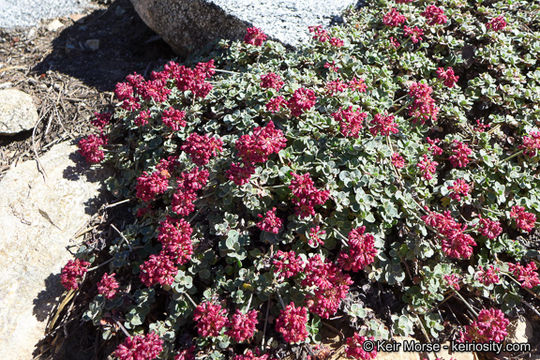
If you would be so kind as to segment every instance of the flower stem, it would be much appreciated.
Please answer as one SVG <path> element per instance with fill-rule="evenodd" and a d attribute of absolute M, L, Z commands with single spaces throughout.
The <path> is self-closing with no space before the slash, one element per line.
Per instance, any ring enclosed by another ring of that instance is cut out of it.
<path fill-rule="evenodd" d="M 458 291 L 454 290 L 453 290 L 454 292 L 457 296 L 471 311 L 476 317 L 478 317 L 478 313 L 474 309 L 463 297 Z"/>
<path fill-rule="evenodd" d="M 501 161 L 499 162 L 503 163 L 510 160 L 515 157 L 523 153 L 523 150 L 519 150 L 519 151 L 509 156 Z"/>

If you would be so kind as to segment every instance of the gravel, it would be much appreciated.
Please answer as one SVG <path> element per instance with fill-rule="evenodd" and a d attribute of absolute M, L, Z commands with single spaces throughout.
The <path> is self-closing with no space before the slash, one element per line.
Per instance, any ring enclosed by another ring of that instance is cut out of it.
<path fill-rule="evenodd" d="M 359 0 L 260 0 L 256 1 L 250 0 L 209 0 L 223 9 L 227 13 L 262 29 L 267 34 L 274 38 L 283 42 L 294 46 L 305 42 L 309 39 L 309 35 L 307 27 L 313 25 L 322 25 L 325 27 L 334 22 L 339 22 L 341 13 L 349 6 L 358 4 Z"/>
<path fill-rule="evenodd" d="M 90 4 L 88 0 L 0 0 L 0 28 L 9 28 L 33 26 L 37 24 L 43 19 L 49 19 L 75 13 L 80 11 Z"/>

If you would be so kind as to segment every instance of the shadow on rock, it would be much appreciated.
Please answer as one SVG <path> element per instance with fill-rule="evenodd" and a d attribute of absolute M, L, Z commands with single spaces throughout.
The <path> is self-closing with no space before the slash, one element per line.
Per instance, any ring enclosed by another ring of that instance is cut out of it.
<path fill-rule="evenodd" d="M 53 51 L 32 69 L 39 73 L 45 73 L 49 70 L 57 71 L 79 79 L 86 84 L 96 88 L 101 91 L 112 91 L 116 83 L 123 80 L 126 75 L 135 72 L 148 75 L 150 71 L 162 65 L 175 57 L 170 47 L 145 25 L 136 13 L 128 0 L 118 0 L 106 9 L 97 10 L 79 20 L 61 32 L 57 38 L 53 40 Z"/>
<path fill-rule="evenodd" d="M 58 300 L 62 293 L 64 289 L 61 284 L 60 279 L 60 274 L 50 274 L 45 280 L 45 288 L 38 295 L 33 301 L 33 313 L 36 318 L 41 322 L 45 321 L 50 316 L 51 312 L 56 306 Z"/>

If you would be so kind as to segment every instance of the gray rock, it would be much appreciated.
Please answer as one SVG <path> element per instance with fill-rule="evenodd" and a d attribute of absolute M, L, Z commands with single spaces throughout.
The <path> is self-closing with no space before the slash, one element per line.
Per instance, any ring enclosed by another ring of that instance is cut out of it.
<path fill-rule="evenodd" d="M 0 91 L 0 135 L 12 135 L 33 128 L 38 119 L 38 113 L 31 96 L 17 89 L 5 89 Z"/>
<path fill-rule="evenodd" d="M 349 6 L 357 4 L 358 0 L 195 0 L 131 0 L 137 12 L 146 24 L 157 33 L 179 54 L 186 55 L 219 39 L 240 39 L 244 36 L 246 28 L 252 26 L 260 28 L 270 37 L 289 45 L 296 46 L 309 39 L 308 26 L 313 25 L 320 25 L 327 26 Z"/>
<path fill-rule="evenodd" d="M 40 160 L 46 175 L 46 181 L 37 169 L 35 161 L 29 160 L 11 168 L 0 183 L 0 285 L 0 359 L 21 360 L 33 359 L 32 353 L 36 344 L 43 336 L 48 317 L 63 291 L 59 277 L 62 266 L 72 257 L 65 247 L 72 244 L 72 238 L 90 218 L 93 211 L 89 205 L 99 193 L 100 181 L 105 175 L 101 170 L 92 174 L 81 169 L 76 160 L 82 161 L 79 155 L 75 154 L 76 146 L 66 143 L 61 143 L 52 147 Z"/>
<path fill-rule="evenodd" d="M 43 19 L 50 19 L 74 13 L 90 6 L 89 0 L 4 0 L 0 0 L 0 28 L 5 28 L 24 27 L 37 25 Z"/>

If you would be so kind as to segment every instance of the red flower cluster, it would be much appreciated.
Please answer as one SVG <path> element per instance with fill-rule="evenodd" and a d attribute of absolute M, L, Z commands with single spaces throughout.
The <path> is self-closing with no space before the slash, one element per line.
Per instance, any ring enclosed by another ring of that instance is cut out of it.
<path fill-rule="evenodd" d="M 193 70 L 182 65 L 182 66 L 175 65 L 170 67 L 169 70 L 175 78 L 177 87 L 181 92 L 190 91 L 197 97 L 205 98 L 212 89 L 212 84 L 205 80 L 215 74 L 214 60 L 211 60 L 206 63 L 198 63 Z"/>
<path fill-rule="evenodd" d="M 339 92 L 344 92 L 348 85 L 341 80 L 334 80 L 336 81 L 331 81 L 327 82 L 325 87 L 326 91 L 326 93 L 330 96 L 332 96 Z"/>
<path fill-rule="evenodd" d="M 409 37 L 410 37 L 411 41 L 415 44 L 421 41 L 422 40 L 423 30 L 417 26 L 415 26 L 411 28 L 406 25 L 403 26 L 404 36 Z"/>
<path fill-rule="evenodd" d="M 516 226 L 521 229 L 527 232 L 530 232 L 535 228 L 536 216 L 533 214 L 525 211 L 525 208 L 521 206 L 513 206 L 510 213 L 510 217 L 516 221 Z"/>
<path fill-rule="evenodd" d="M 176 219 L 168 216 L 165 220 L 161 222 L 158 231 L 158 240 L 162 245 L 162 254 L 171 258 L 175 264 L 182 265 L 186 263 L 190 260 L 193 253 L 193 248 L 191 238 L 193 230 L 190 224 L 185 219 Z"/>
<path fill-rule="evenodd" d="M 448 190 L 452 191 L 449 195 L 449 197 L 457 201 L 461 201 L 461 197 L 467 197 L 470 191 L 470 187 L 469 185 L 465 180 L 461 179 L 456 179 L 451 186 L 448 186 Z"/>
<path fill-rule="evenodd" d="M 285 341 L 289 343 L 297 343 L 305 340 L 308 336 L 308 332 L 306 327 L 308 319 L 307 309 L 304 307 L 296 307 L 292 301 L 284 310 L 281 310 L 280 315 L 276 320 L 276 330 L 281 333 Z"/>
<path fill-rule="evenodd" d="M 99 163 L 104 159 L 105 155 L 104 151 L 102 149 L 103 146 L 107 144 L 107 138 L 103 135 L 98 135 L 92 134 L 85 138 L 81 139 L 78 144 L 79 149 L 79 153 L 83 156 L 88 163 Z"/>
<path fill-rule="evenodd" d="M 338 263 L 344 270 L 356 272 L 364 269 L 368 265 L 374 262 L 375 256 L 377 255 L 377 251 L 374 245 L 374 237 L 370 234 L 364 234 L 365 230 L 365 226 L 360 226 L 350 231 L 348 235 L 348 251 L 341 251 L 338 257 Z"/>
<path fill-rule="evenodd" d="M 244 38 L 244 42 L 251 45 L 258 46 L 262 46 L 262 45 L 267 39 L 267 35 L 263 33 L 264 32 L 260 29 L 255 27 L 251 27 L 246 29 L 246 34 Z"/>
<path fill-rule="evenodd" d="M 489 29 L 491 29 L 495 31 L 499 31 L 504 29 L 507 25 L 507 23 L 505 20 L 503 16 L 499 16 L 492 19 L 486 24 L 486 28 Z"/>
<path fill-rule="evenodd" d="M 182 172 L 177 182 L 177 188 L 172 198 L 171 204 L 173 212 L 181 216 L 188 216 L 195 208 L 194 202 L 197 197 L 197 191 L 201 190 L 207 183 L 209 175 L 208 170 L 200 170 L 197 167 L 188 172 Z"/>
<path fill-rule="evenodd" d="M 320 226 L 316 226 L 311 228 L 309 232 L 308 239 L 308 244 L 313 247 L 320 245 L 320 246 L 324 245 L 324 241 L 319 237 L 326 233 L 325 231 L 320 229 Z"/>
<path fill-rule="evenodd" d="M 238 151 L 238 154 L 244 163 L 248 165 L 252 165 L 256 163 L 261 163 L 266 162 L 271 154 L 276 153 L 286 147 L 286 143 L 287 141 L 282 131 L 278 129 L 276 129 L 273 122 L 269 121 L 265 127 L 256 127 L 251 135 L 243 135 L 237 140 L 235 145 Z"/>
<path fill-rule="evenodd" d="M 537 272 L 536 273 L 537 268 L 535 263 L 531 261 L 527 266 L 523 266 L 519 264 L 515 264 L 509 263 L 509 271 L 512 272 L 519 282 L 521 282 L 521 287 L 531 289 L 536 286 L 540 285 L 540 279 Z"/>
<path fill-rule="evenodd" d="M 267 211 L 265 215 L 259 214 L 258 213 L 258 217 L 262 219 L 261 221 L 257 223 L 257 226 L 260 230 L 275 234 L 279 233 L 280 229 L 282 225 L 282 220 L 276 216 L 276 209 L 275 207 L 268 211 Z"/>
<path fill-rule="evenodd" d="M 261 76 L 261 80 L 260 85 L 263 88 L 272 88 L 279 91 L 283 86 L 284 82 L 282 81 L 280 76 L 272 72 L 269 73 Z"/>
<path fill-rule="evenodd" d="M 453 150 L 452 148 L 453 155 L 449 156 L 449 160 L 454 168 L 458 168 L 465 167 L 470 161 L 468 156 L 472 154 L 472 150 L 464 143 L 457 140 L 453 140 Z"/>
<path fill-rule="evenodd" d="M 478 229 L 480 233 L 480 234 L 492 240 L 494 239 L 502 233 L 502 228 L 499 222 L 486 218 L 482 218 L 479 214 L 479 218 Z"/>
<path fill-rule="evenodd" d="M 278 250 L 273 259 L 272 263 L 275 268 L 276 273 L 278 278 L 287 279 L 297 274 L 303 270 L 304 264 L 301 258 L 293 251 L 285 252 Z"/>
<path fill-rule="evenodd" d="M 532 157 L 536 156 L 538 150 L 540 150 L 540 131 L 533 131 L 528 134 L 530 136 L 524 136 L 523 139 L 523 144 L 518 148 L 523 149 L 523 153 L 527 156 Z"/>
<path fill-rule="evenodd" d="M 81 261 L 79 258 L 74 260 L 69 260 L 63 268 L 61 272 L 61 282 L 64 287 L 68 290 L 73 290 L 78 289 L 80 280 L 84 274 L 88 271 L 88 267 L 90 263 L 86 261 Z"/>
<path fill-rule="evenodd" d="M 383 16 L 383 21 L 384 25 L 392 27 L 396 27 L 400 26 L 406 22 L 407 18 L 402 14 L 395 9 L 397 8 L 392 8 L 390 11 Z"/>
<path fill-rule="evenodd" d="M 101 130 L 102 129 L 107 125 L 109 124 L 111 120 L 112 114 L 107 112 L 103 113 L 94 112 L 94 119 L 91 120 L 91 124 L 95 126 Z"/>
<path fill-rule="evenodd" d="M 185 112 L 172 108 L 174 107 L 170 107 L 163 111 L 162 117 L 162 121 L 165 125 L 169 127 L 174 131 L 178 131 L 180 127 L 185 127 L 186 123 L 184 119 L 185 116 Z"/>
<path fill-rule="evenodd" d="M 342 47 L 344 45 L 344 41 L 342 39 L 335 37 L 331 37 L 329 41 L 330 44 L 335 47 Z"/>
<path fill-rule="evenodd" d="M 116 294 L 119 287 L 119 284 L 116 279 L 114 273 L 110 274 L 104 273 L 101 280 L 97 283 L 98 293 L 104 295 L 108 299 L 114 298 Z"/>
<path fill-rule="evenodd" d="M 327 62 L 324 64 L 324 68 L 327 69 L 328 69 L 333 72 L 338 72 L 340 69 L 340 67 L 336 65 L 335 61 L 332 61 L 332 63 Z"/>
<path fill-rule="evenodd" d="M 212 303 L 207 301 L 198 305 L 194 311 L 193 319 L 198 323 L 196 324 L 199 336 L 205 337 L 214 336 L 218 336 L 227 323 L 227 311 L 221 307 L 221 305 Z"/>
<path fill-rule="evenodd" d="M 429 157 L 425 154 L 424 154 L 422 159 L 417 165 L 417 166 L 420 170 L 424 179 L 428 180 L 428 181 L 432 179 L 432 175 L 436 173 L 436 167 L 439 163 L 428 158 Z"/>
<path fill-rule="evenodd" d="M 239 343 L 247 340 L 253 337 L 258 323 L 258 313 L 256 310 L 252 310 L 246 313 L 243 313 L 238 309 L 235 314 L 231 316 L 231 320 L 227 322 L 226 326 L 230 329 L 225 333 L 228 335 L 234 340 Z"/>
<path fill-rule="evenodd" d="M 309 259 L 305 267 L 306 278 L 302 281 L 302 285 L 308 287 L 314 287 L 313 294 L 306 295 L 306 301 L 309 311 L 322 317 L 327 319 L 336 313 L 342 301 L 347 295 L 350 286 L 353 282 L 349 276 L 341 272 L 339 268 L 333 263 L 324 261 L 319 254 Z"/>
<path fill-rule="evenodd" d="M 327 200 L 330 194 L 328 190 L 319 190 L 315 188 L 313 180 L 311 178 L 309 172 L 303 175 L 299 175 L 295 173 L 291 173 L 293 179 L 289 188 L 292 192 L 293 197 L 292 201 L 295 205 L 296 214 L 303 218 L 307 217 L 311 215 L 315 215 L 315 211 L 314 207 L 318 205 L 323 205 Z"/>
<path fill-rule="evenodd" d="M 347 82 L 347 87 L 353 91 L 357 91 L 362 93 L 366 92 L 367 88 L 367 86 L 365 83 L 364 79 L 354 77 L 353 79 Z"/>
<path fill-rule="evenodd" d="M 134 120 L 134 124 L 140 127 L 142 127 L 148 124 L 150 119 L 151 119 L 151 111 L 149 110 L 143 110 L 136 116 Z"/>
<path fill-rule="evenodd" d="M 359 111 L 361 109 L 352 110 L 352 106 L 349 106 L 346 110 L 341 108 L 336 112 L 332 113 L 332 115 L 337 122 L 339 122 L 340 130 L 341 134 L 346 137 L 352 137 L 357 138 L 359 137 L 359 133 L 363 126 L 363 123 L 367 117 L 367 113 Z"/>
<path fill-rule="evenodd" d="M 477 245 L 472 237 L 464 232 L 468 226 L 460 224 L 452 218 L 449 211 L 447 211 L 442 214 L 431 211 L 426 215 L 422 216 L 422 220 L 424 220 L 426 224 L 436 229 L 441 237 L 442 249 L 445 254 L 450 257 L 460 259 L 468 259 L 472 255 L 473 249 L 472 247 Z"/>
<path fill-rule="evenodd" d="M 292 115 L 296 117 L 309 110 L 315 106 L 317 99 L 314 90 L 304 88 L 300 88 L 295 90 L 291 98 L 287 101 L 286 105 L 290 110 Z"/>
<path fill-rule="evenodd" d="M 243 162 L 242 164 L 236 163 L 231 163 L 230 169 L 228 169 L 226 173 L 229 180 L 233 181 L 236 185 L 240 186 L 244 185 L 249 182 L 250 177 L 255 173 L 255 167 L 253 166 L 245 165 Z"/>
<path fill-rule="evenodd" d="M 178 271 L 172 259 L 164 253 L 160 253 L 159 255 L 150 255 L 149 259 L 140 265 L 140 272 L 139 276 L 141 281 L 147 286 L 150 287 L 156 284 L 167 285 L 171 285 L 174 281 L 174 279 Z"/>
<path fill-rule="evenodd" d="M 346 347 L 345 352 L 346 356 L 354 359 L 363 360 L 372 360 L 376 358 L 377 354 L 377 350 L 375 348 L 373 351 L 367 352 L 363 349 L 363 343 L 367 340 L 365 336 L 360 336 L 357 332 L 351 337 L 346 339 Z M 374 338 L 373 336 L 368 339 L 374 342 Z"/>
<path fill-rule="evenodd" d="M 409 88 L 409 96 L 413 97 L 413 103 L 409 107 L 409 114 L 413 119 L 413 123 L 419 120 L 422 125 L 429 120 L 436 122 L 439 109 L 435 104 L 434 100 L 431 96 L 433 89 L 429 85 L 421 83 L 413 83 Z"/>
<path fill-rule="evenodd" d="M 313 33 L 313 39 L 321 42 L 325 42 L 329 40 L 330 39 L 330 35 L 328 33 L 325 29 L 323 29 L 321 25 L 316 25 L 318 26 L 309 26 L 308 28 L 310 33 Z"/>
<path fill-rule="evenodd" d="M 445 71 L 445 69 L 441 67 L 439 67 L 436 72 L 439 79 L 443 81 L 444 85 L 450 88 L 454 87 L 460 76 L 456 76 L 452 67 L 448 67 Z"/>
<path fill-rule="evenodd" d="M 438 24 L 446 24 L 448 19 L 447 18 L 445 14 L 444 16 L 444 10 L 434 5 L 428 5 L 425 10 L 420 14 L 427 19 L 426 20 L 426 21 L 428 25 L 432 26 Z"/>
<path fill-rule="evenodd" d="M 180 350 L 174 358 L 174 360 L 195 360 L 195 353 L 194 355 L 195 349 L 195 345 L 192 345 L 191 347 L 181 350 Z"/>
<path fill-rule="evenodd" d="M 269 100 L 269 102 L 265 105 L 267 110 L 268 111 L 273 113 L 278 112 L 281 108 L 286 103 L 285 99 L 281 96 L 277 96 Z"/>
<path fill-rule="evenodd" d="M 190 155 L 191 159 L 196 165 L 201 166 L 207 165 L 211 157 L 217 156 L 218 152 L 221 152 L 223 143 L 221 139 L 215 137 L 211 137 L 207 135 L 200 135 L 196 133 L 191 133 L 185 141 L 181 148 L 185 152 Z"/>
<path fill-rule="evenodd" d="M 138 198 L 145 202 L 149 202 L 155 199 L 156 195 L 162 194 L 167 191 L 170 175 L 169 171 L 164 171 L 156 170 L 149 175 L 145 170 L 142 175 L 137 179 L 136 192 L 137 199 Z"/>
<path fill-rule="evenodd" d="M 397 125 L 394 121 L 394 115 L 382 114 L 376 114 L 372 120 L 371 120 L 370 124 L 373 125 L 369 130 L 372 135 L 375 136 L 379 134 L 386 136 L 390 135 L 391 133 L 396 134 L 399 132 Z"/>
<path fill-rule="evenodd" d="M 163 342 L 156 333 L 152 332 L 144 336 L 138 335 L 131 337 L 127 337 L 122 344 L 119 345 L 113 354 L 121 360 L 152 360 L 157 358 L 163 349 Z"/>
<path fill-rule="evenodd" d="M 502 342 L 507 335 L 506 327 L 509 323 L 509 321 L 500 310 L 492 308 L 488 310 L 486 309 L 481 310 L 478 316 L 478 319 L 474 321 L 471 325 L 467 326 L 463 338 L 467 341 L 473 341 L 483 343 L 493 341 L 498 343 Z"/>
<path fill-rule="evenodd" d="M 491 127 L 491 124 L 484 124 L 481 119 L 477 119 L 476 122 L 476 124 L 475 131 L 482 132 L 484 132 Z"/>
<path fill-rule="evenodd" d="M 426 140 L 430 145 L 429 149 L 427 149 L 431 152 L 432 156 L 438 156 L 443 154 L 443 149 L 437 145 L 441 143 L 441 139 L 432 139 L 429 137 L 427 137 Z"/>
<path fill-rule="evenodd" d="M 398 153 L 393 153 L 391 157 L 391 161 L 394 166 L 398 169 L 403 168 L 405 165 L 405 159 Z"/>
<path fill-rule="evenodd" d="M 484 268 L 483 266 L 479 266 L 479 270 L 476 274 L 476 279 L 485 285 L 496 284 L 500 281 L 498 274 L 499 270 L 501 269 L 492 265 L 491 265 L 488 267 Z"/>

